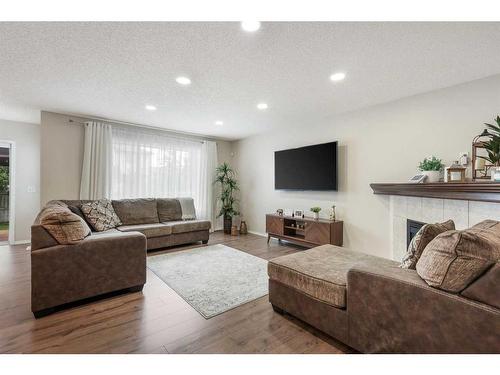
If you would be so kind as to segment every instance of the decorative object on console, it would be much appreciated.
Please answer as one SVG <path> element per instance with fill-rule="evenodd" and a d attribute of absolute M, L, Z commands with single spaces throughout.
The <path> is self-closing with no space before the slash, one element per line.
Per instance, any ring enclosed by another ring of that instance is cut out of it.
<path fill-rule="evenodd" d="M 439 182 L 440 177 L 440 173 L 443 168 L 442 160 L 435 157 L 436 156 L 432 156 L 424 159 L 419 165 L 419 169 L 423 174 L 427 176 L 426 182 L 435 183 Z"/>
<path fill-rule="evenodd" d="M 488 179 L 488 172 L 490 172 L 490 180 L 496 181 L 495 176 L 496 167 L 500 167 L 500 116 L 497 116 L 495 120 L 496 124 L 485 123 L 487 129 L 484 129 L 482 133 L 473 139 L 472 148 L 472 160 L 474 168 L 473 171 L 473 179 Z M 476 159 L 483 159 L 487 162 L 484 164 L 480 163 L 476 163 Z M 484 150 L 482 155 L 480 155 L 481 150 Z M 487 155 L 483 155 L 485 150 Z M 482 169 L 479 167 L 485 167 Z M 498 176 L 498 177 L 500 181 L 500 176 Z M 490 168 L 495 168 L 490 170 Z"/>
<path fill-rule="evenodd" d="M 235 173 L 228 163 L 225 162 L 216 168 L 216 176 L 215 183 L 220 184 L 221 192 L 219 199 L 221 203 L 221 208 L 217 217 L 224 216 L 224 233 L 231 234 L 232 218 L 240 213 L 236 209 L 237 200 L 234 196 L 235 191 L 239 190 L 239 186 L 238 182 L 235 178 Z"/>
<path fill-rule="evenodd" d="M 284 213 L 283 209 L 277 209 L 276 213 L 281 216 L 283 216 L 283 211 Z"/>
<path fill-rule="evenodd" d="M 298 218 L 302 217 L 302 218 L 304 217 L 304 213 L 303 210 L 297 210 L 297 208 L 294 212 L 294 216 L 293 214 L 294 217 L 300 217 Z"/>
<path fill-rule="evenodd" d="M 313 207 L 309 209 L 311 210 L 309 211 L 313 212 L 314 216 L 314 219 L 319 219 L 319 213 L 321 210 L 321 208 L 319 207 Z"/>
<path fill-rule="evenodd" d="M 410 183 L 423 183 L 427 177 L 428 176 L 422 173 L 420 173 L 411 177 L 409 180 Z"/>
<path fill-rule="evenodd" d="M 293 217 L 293 211 L 294 213 L 293 209 L 284 209 L 283 214 L 282 216 L 286 216 Z"/>
<path fill-rule="evenodd" d="M 462 183 L 466 181 L 466 168 L 461 165 L 460 165 L 458 161 L 454 161 L 447 169 L 446 167 L 446 177 L 445 182 L 452 183 Z"/>
<path fill-rule="evenodd" d="M 336 221 L 336 206 L 334 205 L 332 205 L 330 213 L 330 220 L 332 221 Z"/>

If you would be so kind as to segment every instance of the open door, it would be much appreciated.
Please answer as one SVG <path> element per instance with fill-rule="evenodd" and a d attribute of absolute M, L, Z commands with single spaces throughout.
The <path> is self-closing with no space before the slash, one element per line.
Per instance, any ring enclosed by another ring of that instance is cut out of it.
<path fill-rule="evenodd" d="M 9 224 L 11 215 L 10 208 L 10 193 L 11 177 L 10 173 L 11 159 L 11 145 L 0 141 L 0 244 L 5 244 L 9 242 Z"/>

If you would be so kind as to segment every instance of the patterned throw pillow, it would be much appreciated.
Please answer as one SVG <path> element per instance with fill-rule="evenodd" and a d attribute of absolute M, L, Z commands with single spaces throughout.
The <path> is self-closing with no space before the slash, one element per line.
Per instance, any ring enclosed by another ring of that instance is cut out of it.
<path fill-rule="evenodd" d="M 122 224 L 115 212 L 112 204 L 110 200 L 102 199 L 87 203 L 83 203 L 81 206 L 81 210 L 85 216 L 86 219 L 92 226 L 97 232 L 108 230 L 116 227 Z"/>
<path fill-rule="evenodd" d="M 400 267 L 406 269 L 415 269 L 419 259 L 426 246 L 438 235 L 446 231 L 456 229 L 453 220 L 449 220 L 443 223 L 426 224 L 420 228 L 420 229 L 412 239 L 410 243 L 406 254 L 402 260 Z"/>

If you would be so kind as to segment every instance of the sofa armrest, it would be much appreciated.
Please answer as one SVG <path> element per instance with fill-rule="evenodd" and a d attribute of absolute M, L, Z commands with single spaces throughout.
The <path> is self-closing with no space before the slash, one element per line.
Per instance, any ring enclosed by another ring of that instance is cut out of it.
<path fill-rule="evenodd" d="M 347 302 L 349 333 L 349 344 L 360 351 L 367 353 L 391 352 L 402 353 L 500 353 L 500 310 L 429 286 L 419 277 L 415 270 L 402 269 L 396 266 L 365 265 L 352 268 L 347 274 Z"/>
<path fill-rule="evenodd" d="M 138 232 L 113 232 L 107 234 L 91 235 L 75 245 L 59 245 L 36 250 L 31 253 L 32 312 L 38 311 L 82 299 L 145 284 L 146 278 L 146 237 Z"/>

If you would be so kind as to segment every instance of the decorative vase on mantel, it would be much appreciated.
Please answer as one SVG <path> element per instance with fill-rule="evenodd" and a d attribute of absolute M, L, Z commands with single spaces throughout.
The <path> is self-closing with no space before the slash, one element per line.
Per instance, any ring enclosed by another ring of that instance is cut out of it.
<path fill-rule="evenodd" d="M 315 220 L 318 220 L 319 218 L 319 212 L 313 212 L 313 216 Z"/>
<path fill-rule="evenodd" d="M 427 176 L 425 182 L 428 183 L 435 183 L 439 182 L 441 172 L 439 171 L 421 171 L 422 174 Z"/>

